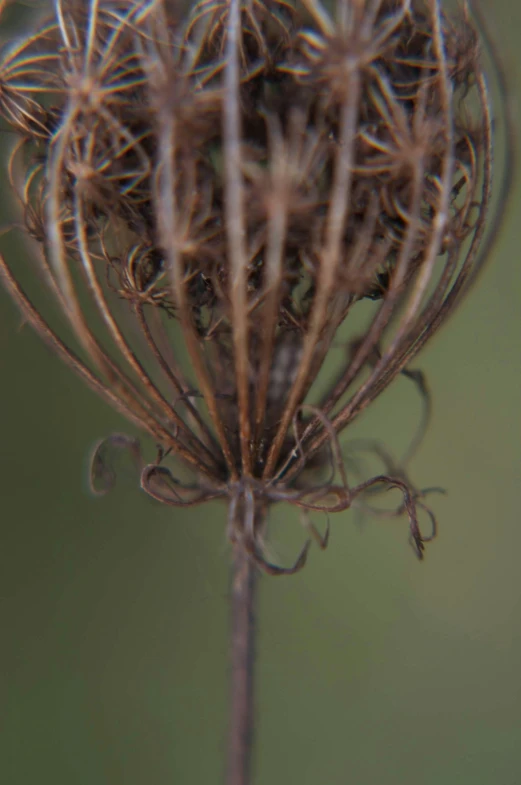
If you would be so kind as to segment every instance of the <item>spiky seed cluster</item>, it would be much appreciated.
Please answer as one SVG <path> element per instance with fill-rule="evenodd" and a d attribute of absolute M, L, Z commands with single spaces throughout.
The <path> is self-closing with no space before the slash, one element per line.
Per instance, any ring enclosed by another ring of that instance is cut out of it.
<path fill-rule="evenodd" d="M 3 263 L 3 278 L 31 322 L 91 386 L 151 435 L 161 447 L 160 460 L 142 469 L 142 488 L 168 504 L 184 505 L 222 496 L 230 501 L 229 535 L 269 572 L 291 572 L 268 563 L 262 553 L 259 509 L 283 499 L 308 510 L 342 510 L 367 488 L 381 483 L 401 489 L 417 554 L 424 548 L 416 519 L 417 497 L 402 477 L 386 474 L 349 488 L 336 437 L 403 368 L 450 311 L 472 276 L 491 195 L 491 124 L 477 32 L 466 11 L 451 19 L 436 0 L 342 0 L 328 4 L 313 0 L 207 0 L 185 4 L 169 0 L 55 1 L 55 16 L 3 55 L 0 67 L 0 111 L 20 138 L 9 165 L 12 185 L 22 204 L 28 233 L 40 246 L 40 266 L 88 361 L 84 361 L 54 333 Z M 351 352 L 327 392 L 310 404 L 308 394 L 340 329 L 349 336 L 350 317 L 365 302 L 375 301 L 365 334 L 351 341 Z M 303 483 L 302 471 L 325 446 L 331 454 L 334 478 L 327 483 Z M 169 451 L 195 472 L 191 486 L 174 478 L 162 459 Z M 93 327 L 93 303 L 106 332 Z M 118 435 L 112 445 L 136 446 Z M 294 567 L 303 565 L 307 546 Z"/>

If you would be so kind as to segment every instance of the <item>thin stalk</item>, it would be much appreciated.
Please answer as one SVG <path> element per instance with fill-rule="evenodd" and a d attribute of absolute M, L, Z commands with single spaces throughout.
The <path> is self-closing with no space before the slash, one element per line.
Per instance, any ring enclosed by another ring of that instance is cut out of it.
<path fill-rule="evenodd" d="M 256 566 L 245 550 L 242 542 L 234 544 L 231 590 L 230 692 L 230 717 L 229 724 L 227 774 L 226 785 L 249 785 L 251 781 L 251 768 L 254 728 L 254 669 L 255 647 L 255 614 Z"/>

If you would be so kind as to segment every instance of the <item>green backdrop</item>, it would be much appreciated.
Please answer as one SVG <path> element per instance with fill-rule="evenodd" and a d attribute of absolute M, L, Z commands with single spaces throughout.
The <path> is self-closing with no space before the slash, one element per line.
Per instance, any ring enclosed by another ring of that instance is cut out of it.
<path fill-rule="evenodd" d="M 406 543 L 406 523 L 369 521 L 360 529 L 350 513 L 332 519 L 331 547 L 324 554 L 313 548 L 306 570 L 292 578 L 262 578 L 259 609 L 258 734 L 255 785 L 374 785 L 517 785 L 521 780 L 521 536 L 520 513 L 521 461 L 521 276 L 519 226 L 521 190 L 517 185 L 505 225 L 490 263 L 463 307 L 415 363 L 427 372 L 434 397 L 434 420 L 412 472 L 416 484 L 447 487 L 447 497 L 431 497 L 441 526 L 438 540 L 429 547 L 424 564 L 417 563 Z M 132 430 L 79 382 L 24 325 L 5 294 L 0 291 L 0 521 L 1 704 L 0 781 L 10 785 L 148 785 L 221 783 L 226 722 L 228 548 L 225 540 L 223 507 L 213 506 L 180 513 L 150 503 L 127 477 L 110 496 L 97 500 L 87 493 L 86 468 L 90 445 L 113 430 Z M 414 421 L 416 401 L 400 380 L 354 428 L 356 435 L 381 435 L 390 447 L 401 446 Z M 521 75 L 521 6 L 508 0 L 483 4 L 505 57 L 514 93 Z M 286 527 L 287 511 L 279 509 L 271 526 L 275 552 Z"/>

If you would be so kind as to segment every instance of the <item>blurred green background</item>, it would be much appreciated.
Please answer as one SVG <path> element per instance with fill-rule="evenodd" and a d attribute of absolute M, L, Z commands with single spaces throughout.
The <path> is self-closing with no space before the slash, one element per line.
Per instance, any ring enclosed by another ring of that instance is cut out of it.
<path fill-rule="evenodd" d="M 406 523 L 369 520 L 360 530 L 349 513 L 333 518 L 331 546 L 324 554 L 313 548 L 307 568 L 294 578 L 261 579 L 258 657 L 256 784 L 401 785 L 517 785 L 521 780 L 521 537 L 520 514 L 521 462 L 521 271 L 518 226 L 521 213 L 521 189 L 517 184 L 506 223 L 489 264 L 470 297 L 415 364 L 426 371 L 434 397 L 434 421 L 411 473 L 418 486 L 437 485 L 448 488 L 448 496 L 431 498 L 440 523 L 440 534 L 420 565 L 407 547 Z M 0 781 L 13 785 L 51 782 L 55 785 L 157 785 L 222 783 L 226 726 L 228 550 L 224 532 L 224 507 L 213 506 L 180 513 L 152 504 L 128 478 L 110 496 L 96 500 L 87 492 L 86 469 L 89 450 L 95 440 L 115 430 L 132 430 L 55 359 L 30 330 L 2 291 L 0 295 L 0 486 L 2 545 L 0 553 L 1 692 Z M 382 435 L 389 447 L 402 446 L 416 402 L 400 380 L 356 426 L 356 435 Z M 521 7 L 509 0 L 483 4 L 501 48 L 515 92 L 521 75 Z M 274 549 L 288 513 L 280 508 L 272 526 Z"/>

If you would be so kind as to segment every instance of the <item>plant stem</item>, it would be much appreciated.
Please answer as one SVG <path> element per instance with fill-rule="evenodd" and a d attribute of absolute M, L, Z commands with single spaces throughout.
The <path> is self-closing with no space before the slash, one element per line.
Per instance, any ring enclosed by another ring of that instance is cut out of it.
<path fill-rule="evenodd" d="M 227 785 L 250 785 L 251 763 L 253 741 L 254 708 L 253 704 L 254 682 L 255 628 L 254 608 L 256 583 L 256 568 L 241 543 L 236 543 L 233 549 L 232 583 L 231 588 L 231 642 L 230 663 L 231 667 L 230 712 L 230 721 L 228 743 L 228 752 Z"/>

